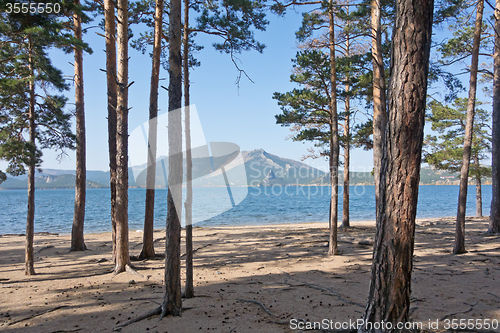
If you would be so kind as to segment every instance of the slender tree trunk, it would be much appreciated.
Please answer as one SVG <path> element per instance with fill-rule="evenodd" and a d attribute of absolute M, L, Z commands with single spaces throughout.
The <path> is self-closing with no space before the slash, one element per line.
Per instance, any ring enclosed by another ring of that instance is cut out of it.
<path fill-rule="evenodd" d="M 482 183 L 481 178 L 480 176 L 476 176 L 476 217 L 481 217 L 483 216 L 482 211 Z"/>
<path fill-rule="evenodd" d="M 186 173 L 187 182 L 186 183 L 186 199 L 185 203 L 186 223 L 186 274 L 185 297 L 190 298 L 194 297 L 193 275 L 193 255 L 192 232 L 192 203 L 193 199 L 192 178 L 192 163 L 191 144 L 190 121 L 190 98 L 189 89 L 190 89 L 189 74 L 189 0 L 184 0 L 184 16 L 183 61 L 184 83 L 185 119 Z"/>
<path fill-rule="evenodd" d="M 30 35 L 29 38 L 29 73 L 30 77 L 29 90 L 29 129 L 30 155 L 30 162 L 28 168 L 28 203 L 26 229 L 25 265 L 25 275 L 35 275 L 34 264 L 34 253 L 33 249 L 34 241 L 34 229 L 35 207 L 35 178 L 36 156 L 36 134 L 35 111 L 35 91 L 33 61 L 34 63 L 33 48 L 33 43 Z"/>
<path fill-rule="evenodd" d="M 154 209 L 155 189 L 156 169 L 157 135 L 157 127 L 158 93 L 160 65 L 161 49 L 163 25 L 163 9 L 164 5 L 163 0 L 156 0 L 154 40 L 152 67 L 150 95 L 149 118 L 148 155 L 147 180 L 144 229 L 143 238 L 143 247 L 139 257 L 142 258 L 151 258 L 155 257 L 153 234 L 154 228 Z"/>
<path fill-rule="evenodd" d="M 343 184 L 344 189 L 343 194 L 343 214 L 342 227 L 347 229 L 350 225 L 349 211 L 350 189 L 350 142 L 346 140 L 344 151 L 344 186 Z M 349 122 L 350 115 L 346 114 L 345 126 L 348 131 L 350 125 Z M 348 96 L 346 100 L 350 99 Z"/>
<path fill-rule="evenodd" d="M 76 173 L 75 196 L 75 202 L 71 241 L 71 251 L 82 251 L 86 249 L 84 241 L 84 227 L 85 213 L 86 191 L 86 149 L 85 126 L 84 97 L 83 66 L 83 53 L 81 48 L 75 47 L 74 52 L 75 61 L 74 65 L 75 77 L 74 79 L 75 89 L 76 125 L 77 146 L 76 157 Z M 82 41 L 82 33 L 81 18 L 79 14 L 73 13 L 74 31 L 74 35 L 77 40 Z M 75 0 L 75 5 L 80 5 L 79 0 Z"/>
<path fill-rule="evenodd" d="M 115 12 L 114 5 L 112 0 L 104 0 L 105 30 L 106 36 L 105 40 L 106 50 L 106 63 L 107 85 L 107 96 L 108 102 L 107 106 L 108 116 L 108 136 L 109 156 L 110 178 L 111 204 L 111 213 L 112 235 L 113 251 L 112 255 L 113 261 L 116 261 L 116 151 L 116 129 L 117 117 L 116 113 L 117 107 L 117 87 L 116 64 L 116 44 L 115 35 L 116 37 Z"/>
<path fill-rule="evenodd" d="M 380 202 L 380 172 L 383 148 L 385 140 L 385 132 L 387 119 L 386 100 L 386 92 L 385 77 L 381 39 L 381 0 L 371 0 L 371 15 L 372 39 L 373 79 L 373 151 L 374 171 L 376 206 L 376 212 Z"/>
<path fill-rule="evenodd" d="M 412 1 L 408 0 L 396 0 L 396 14 L 391 53 L 391 74 L 389 92 L 389 112 L 386 141 L 383 151 L 380 176 L 380 193 L 370 286 L 367 304 L 364 315 L 365 323 L 358 332 L 393 332 L 393 330 L 372 328 L 369 323 L 391 322 L 395 328 L 396 322 L 407 322 L 409 318 L 412 265 L 414 245 L 415 221 L 417 205 L 426 100 L 433 11 L 433 0 Z"/>
<path fill-rule="evenodd" d="M 116 144 L 117 153 L 116 158 L 116 177 L 117 181 L 116 188 L 116 251 L 115 274 L 125 271 L 130 264 L 128 229 L 128 0 L 118 0 L 117 19 L 118 17 L 117 37 L 118 55 L 117 68 L 117 121 Z"/>
<path fill-rule="evenodd" d="M 350 90 L 349 75 L 347 75 L 347 82 L 345 85 L 345 90 L 346 94 L 345 101 L 345 116 L 344 129 L 346 140 L 344 148 L 344 174 L 343 197 L 343 212 L 342 227 L 346 228 L 350 226 L 349 212 L 350 188 L 350 121 L 350 95 L 349 97 Z M 350 44 L 349 33 L 346 36 L 346 56 L 351 56 L 350 51 Z M 349 7 L 347 7 L 347 13 L 349 13 Z"/>
<path fill-rule="evenodd" d="M 330 105 L 330 128 L 331 132 L 330 143 L 330 156 L 329 160 L 331 187 L 330 214 L 330 223 L 329 246 L 328 255 L 338 255 L 337 234 L 338 206 L 338 174 L 339 152 L 338 120 L 337 109 L 336 84 L 335 32 L 334 29 L 334 17 L 333 0 L 330 0 L 329 5 L 329 38 L 330 60 L 330 78 L 331 82 Z"/>
<path fill-rule="evenodd" d="M 482 211 L 482 182 L 480 174 L 480 172 L 477 172 L 479 173 L 475 176 L 476 184 L 476 217 L 481 217 L 483 216 Z M 474 162 L 475 164 L 479 171 L 480 169 L 480 160 L 478 154 L 474 154 Z"/>
<path fill-rule="evenodd" d="M 484 0 L 479 0 L 477 6 L 476 21 L 475 26 L 470 76 L 469 96 L 468 101 L 464 143 L 462 164 L 460 178 L 460 185 L 458 202 L 454 249 L 453 254 L 461 254 L 466 252 L 465 245 L 465 223 L 466 207 L 468 183 L 469 164 L 470 164 L 473 128 L 475 109 L 478 62 L 482 23 L 483 10 L 484 6 Z"/>
<path fill-rule="evenodd" d="M 176 207 L 175 202 L 182 206 L 182 180 L 183 176 L 182 169 L 182 127 L 181 114 L 178 109 L 182 108 L 182 73 L 181 40 L 182 29 L 181 22 L 182 0 L 171 0 L 170 4 L 169 23 L 169 82 L 168 129 L 169 163 L 167 203 L 165 279 L 166 290 L 162 306 L 161 318 L 168 314 L 180 317 L 182 309 L 180 266 L 181 217 L 182 207 Z"/>
<path fill-rule="evenodd" d="M 488 233 L 500 233 L 500 0 L 496 0 L 495 21 L 495 39 L 494 62 L 494 75 L 493 98 L 492 127 L 492 155 L 491 159 L 492 169 L 492 197 Z"/>

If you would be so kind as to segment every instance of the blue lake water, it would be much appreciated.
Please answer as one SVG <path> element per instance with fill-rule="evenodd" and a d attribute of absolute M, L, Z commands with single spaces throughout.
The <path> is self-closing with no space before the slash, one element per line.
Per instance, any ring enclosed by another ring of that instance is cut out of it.
<path fill-rule="evenodd" d="M 303 187 L 293 186 L 277 187 L 231 187 L 231 194 L 235 199 L 235 207 L 228 198 L 228 190 L 222 187 L 208 188 L 194 188 L 193 216 L 196 226 L 236 226 L 287 223 L 328 222 L 330 187 L 315 186 Z M 71 233 L 74 205 L 74 189 L 60 189 L 58 190 L 36 190 L 35 232 L 44 232 Z M 420 186 L 417 217 L 424 218 L 455 216 L 459 190 L 458 186 Z M 0 192 L 0 234 L 25 232 L 27 201 L 27 190 L 6 190 Z M 85 232 L 111 231 L 110 214 L 110 189 L 87 189 Z M 351 222 L 375 219 L 374 186 L 351 186 L 350 213 Z M 129 189 L 129 227 L 131 231 L 143 229 L 145 189 Z M 155 228 L 165 228 L 166 214 L 166 189 L 156 189 Z M 468 187 L 467 215 L 475 216 L 475 186 Z M 491 186 L 485 185 L 483 189 L 483 214 L 489 215 L 491 199 Z M 342 215 L 342 187 L 339 187 L 339 222 Z"/>

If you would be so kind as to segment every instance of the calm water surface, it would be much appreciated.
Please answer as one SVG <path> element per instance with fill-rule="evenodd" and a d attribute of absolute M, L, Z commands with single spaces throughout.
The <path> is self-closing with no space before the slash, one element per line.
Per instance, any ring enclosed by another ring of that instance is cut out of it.
<path fill-rule="evenodd" d="M 226 188 L 194 188 L 193 214 L 195 225 L 202 226 L 235 226 L 311 222 L 328 222 L 328 216 L 330 193 L 330 187 L 311 186 L 307 187 L 287 186 L 285 187 L 255 187 L 251 188 L 233 187 L 230 191 L 236 203 L 242 201 L 233 207 Z M 35 232 L 71 233 L 74 204 L 74 189 L 62 189 L 58 190 L 36 190 Z M 456 215 L 459 186 L 420 186 L 417 218 L 428 218 L 452 216 Z M 25 232 L 27 201 L 27 190 L 6 190 L 0 192 L 0 234 Z M 110 189 L 87 189 L 87 196 L 85 228 L 86 232 L 96 232 L 111 231 L 110 214 Z M 374 186 L 350 186 L 350 221 L 375 220 Z M 129 189 L 129 227 L 131 231 L 143 229 L 145 189 Z M 156 190 L 155 228 L 165 228 L 166 212 L 166 189 Z M 467 215 L 475 215 L 475 186 L 468 187 Z M 491 186 L 485 185 L 483 189 L 483 214 L 489 215 L 491 197 Z M 339 220 L 342 215 L 342 187 L 339 187 Z"/>

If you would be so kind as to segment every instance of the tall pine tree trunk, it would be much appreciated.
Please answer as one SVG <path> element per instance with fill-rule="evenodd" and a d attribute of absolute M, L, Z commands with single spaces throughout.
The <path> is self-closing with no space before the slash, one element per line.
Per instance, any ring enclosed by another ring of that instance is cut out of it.
<path fill-rule="evenodd" d="M 492 197 L 488 233 L 500 233 L 500 0 L 496 0 L 495 19 L 495 39 L 494 62 L 494 75 L 493 98 L 492 127 L 492 155 L 491 159 L 492 169 Z"/>
<path fill-rule="evenodd" d="M 163 9 L 164 5 L 163 0 L 156 0 L 154 40 L 152 66 L 150 93 L 149 120 L 148 151 L 148 164 L 146 180 L 147 186 L 146 193 L 145 214 L 143 240 L 143 247 L 139 257 L 142 258 L 151 258 L 155 257 L 153 234 L 154 228 L 154 211 L 155 189 L 156 167 L 157 139 L 158 90 L 159 80 L 160 64 L 163 24 Z"/>
<path fill-rule="evenodd" d="M 385 140 L 385 131 L 387 119 L 386 102 L 386 91 L 384 65 L 383 61 L 381 35 L 381 0 L 371 0 L 371 17 L 372 39 L 373 79 L 373 151 L 374 173 L 375 187 L 376 207 L 377 212 L 380 201 L 380 172 L 383 148 Z"/>
<path fill-rule="evenodd" d="M 385 329 L 376 330 L 365 322 L 391 322 L 394 326 L 398 322 L 405 322 L 409 320 L 412 263 L 418 192 L 426 101 L 433 11 L 433 0 L 412 1 L 408 0 L 396 0 L 396 14 L 391 53 L 391 75 L 389 91 L 389 110 L 386 141 L 383 151 L 380 176 L 380 190 L 370 287 L 367 304 L 364 315 L 365 324 L 358 332 L 388 332 L 393 330 Z"/>
<path fill-rule="evenodd" d="M 35 178 L 36 156 L 36 134 L 35 111 L 35 85 L 34 81 L 35 77 L 33 66 L 34 61 L 33 48 L 33 43 L 30 35 L 28 38 L 29 56 L 29 73 L 30 77 L 29 88 L 29 130 L 30 156 L 28 170 L 28 203 L 26 229 L 25 265 L 25 275 L 35 275 L 34 264 L 34 253 L 33 248 L 34 244 L 34 229 L 35 207 Z"/>
<path fill-rule="evenodd" d="M 473 124 L 475 112 L 476 89 L 477 83 L 478 60 L 481 34 L 483 10 L 484 6 L 484 0 L 479 0 L 477 6 L 476 21 L 475 26 L 470 75 L 469 98 L 468 96 L 467 116 L 463 149 L 463 155 L 460 179 L 460 185 L 458 203 L 455 236 L 455 241 L 453 251 L 454 254 L 461 254 L 466 252 L 465 245 L 465 222 L 468 180 L 469 167 L 471 156 L 471 151 L 473 132 Z"/>
<path fill-rule="evenodd" d="M 346 228 L 350 226 L 349 210 L 350 190 L 350 132 L 350 97 L 346 95 L 345 104 L 345 124 L 344 128 L 345 130 L 346 140 L 344 148 L 344 174 L 343 197 L 343 212 L 342 227 Z M 346 85 L 346 92 L 350 91 L 349 90 L 349 84 Z"/>
<path fill-rule="evenodd" d="M 338 174 L 339 152 L 338 120 L 337 109 L 336 84 L 336 70 L 335 47 L 334 15 L 333 0 L 330 0 L 329 5 L 329 38 L 330 60 L 330 82 L 331 86 L 330 107 L 330 129 L 331 133 L 330 142 L 330 156 L 329 161 L 331 188 L 330 208 L 329 221 L 330 227 L 328 255 L 338 255 L 337 232 L 338 206 Z"/>
<path fill-rule="evenodd" d="M 116 64 L 116 37 L 115 12 L 113 0 L 104 0 L 105 30 L 106 62 L 107 90 L 108 136 L 109 156 L 110 178 L 111 206 L 112 240 L 113 248 L 112 259 L 116 262 L 116 127 L 117 117 L 116 113 L 117 107 L 117 87 Z"/>
<path fill-rule="evenodd" d="M 117 93 L 117 112 L 116 147 L 117 151 L 116 160 L 116 177 L 117 181 L 116 188 L 116 251 L 115 274 L 125 271 L 130 264 L 128 226 L 128 0 L 118 0 L 117 5 L 117 17 L 119 22 L 117 29 L 117 84 L 118 88 Z"/>
<path fill-rule="evenodd" d="M 350 90 L 349 75 L 347 75 L 345 87 L 346 96 L 345 99 L 345 115 L 344 130 L 346 139 L 344 147 L 344 174 L 343 197 L 343 210 L 342 227 L 346 228 L 350 226 L 349 210 L 350 190 L 350 122 L 350 95 L 349 97 Z M 350 51 L 350 45 L 349 32 L 346 35 L 346 56 L 349 57 L 351 56 Z M 349 13 L 349 7 L 346 8 L 347 13 Z"/>
<path fill-rule="evenodd" d="M 78 47 L 74 47 L 74 55 L 75 59 L 74 68 L 75 75 L 74 79 L 75 91 L 76 125 L 77 146 L 76 157 L 76 173 L 75 196 L 75 201 L 73 222 L 71 240 L 71 251 L 82 251 L 86 249 L 84 241 L 84 225 L 85 213 L 86 191 L 86 151 L 84 97 L 83 66 L 83 54 L 82 49 Z M 74 31 L 74 35 L 77 40 L 82 41 L 82 33 L 81 18 L 78 13 L 73 13 Z M 75 5 L 80 5 L 79 0 L 75 0 Z"/>
<path fill-rule="evenodd" d="M 162 306 L 161 318 L 167 315 L 180 316 L 182 311 L 180 264 L 181 220 L 182 207 L 176 207 L 175 202 L 181 205 L 182 199 L 182 180 L 183 176 L 182 169 L 182 127 L 181 114 L 178 109 L 182 108 L 182 73 L 181 40 L 182 29 L 181 22 L 182 0 L 171 0 L 170 4 L 169 23 L 169 84 L 168 127 L 169 164 L 167 202 L 165 279 L 166 290 Z"/>
<path fill-rule="evenodd" d="M 187 183 L 186 184 L 186 192 L 185 211 L 186 215 L 185 219 L 186 223 L 186 282 L 184 294 L 186 298 L 190 298 L 194 297 L 193 275 L 193 255 L 192 232 L 192 203 L 193 199 L 192 178 L 192 163 L 191 144 L 190 121 L 190 108 L 189 110 L 190 101 L 189 88 L 190 90 L 189 73 L 189 0 L 184 0 L 184 20 L 183 57 L 184 87 L 185 122 L 186 172 Z"/>
<path fill-rule="evenodd" d="M 474 154 L 474 164 L 475 162 L 477 169 L 478 167 L 478 172 L 475 177 L 476 183 L 476 217 L 481 217 L 483 216 L 482 211 L 482 182 L 480 172 L 480 160 L 478 154 Z"/>

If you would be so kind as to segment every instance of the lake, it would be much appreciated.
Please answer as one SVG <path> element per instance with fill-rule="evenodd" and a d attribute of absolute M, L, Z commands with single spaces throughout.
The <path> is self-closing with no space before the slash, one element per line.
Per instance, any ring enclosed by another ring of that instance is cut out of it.
<path fill-rule="evenodd" d="M 275 186 L 273 187 L 231 187 L 229 196 L 228 189 L 221 187 L 208 187 L 194 188 L 193 205 L 193 222 L 195 226 L 209 227 L 214 226 L 230 226 L 263 225 L 285 223 L 328 222 L 330 186 Z M 74 205 L 74 189 L 36 190 L 35 232 L 71 233 Z M 419 187 L 419 194 L 417 218 L 431 218 L 455 216 L 459 189 L 458 185 L 438 186 L 427 185 Z M 17 234 L 25 232 L 27 201 L 27 190 L 5 190 L 0 192 L 0 234 L 12 233 Z M 105 232 L 111 230 L 110 213 L 110 189 L 88 189 L 87 194 L 85 232 Z M 350 218 L 355 226 L 355 221 L 375 220 L 374 186 L 359 185 L 350 187 Z M 145 189 L 133 188 L 129 190 L 129 231 L 142 230 L 144 218 Z M 155 203 L 155 228 L 165 228 L 166 214 L 166 189 L 157 189 Z M 475 186 L 468 186 L 467 216 L 475 216 Z M 483 185 L 483 214 L 489 215 L 491 199 L 491 185 Z M 342 217 L 342 187 L 339 187 L 339 223 Z"/>

